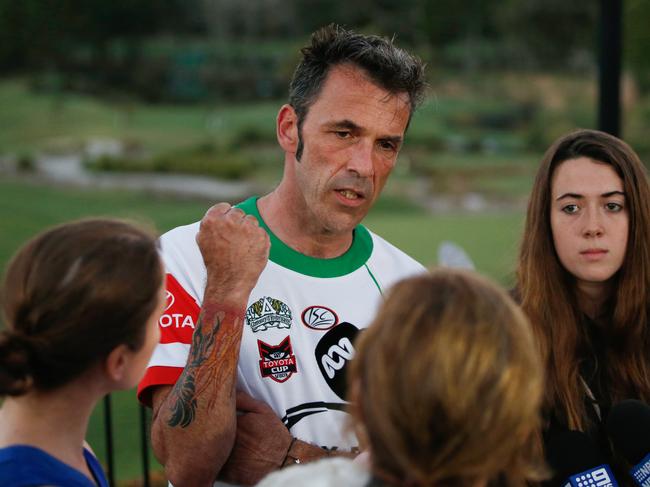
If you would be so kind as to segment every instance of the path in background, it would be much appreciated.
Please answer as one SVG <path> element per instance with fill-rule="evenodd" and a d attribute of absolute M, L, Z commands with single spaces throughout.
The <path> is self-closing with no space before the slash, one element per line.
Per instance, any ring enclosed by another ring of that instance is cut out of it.
<path fill-rule="evenodd" d="M 81 155 L 67 155 L 55 156 L 47 155 L 35 158 L 33 171 L 21 173 L 32 177 L 41 179 L 57 184 L 81 187 L 94 187 L 108 189 L 120 189 L 135 190 L 180 196 L 189 196 L 214 200 L 238 201 L 260 191 L 254 183 L 243 181 L 223 181 L 205 176 L 195 176 L 176 174 L 99 172 L 89 171 L 83 166 Z M 0 165 L 0 172 L 16 174 L 15 166 L 8 162 Z"/>
<path fill-rule="evenodd" d="M 56 185 L 92 188 L 136 190 L 157 194 L 204 199 L 210 201 L 240 201 L 254 194 L 264 194 L 272 189 L 250 181 L 232 181 L 220 180 L 207 176 L 198 176 L 173 173 L 104 172 L 87 170 L 83 164 L 81 155 L 42 155 L 35 158 L 33 170 L 20 172 L 16 170 L 17 164 L 12 160 L 0 160 L 0 174 L 7 174 L 43 180 Z M 456 212 L 473 213 L 512 211 L 522 211 L 525 207 L 525 201 L 500 200 L 490 199 L 481 194 L 474 192 L 455 194 L 430 194 L 422 181 L 411 183 L 408 193 L 408 199 L 433 214 L 447 214 Z"/>

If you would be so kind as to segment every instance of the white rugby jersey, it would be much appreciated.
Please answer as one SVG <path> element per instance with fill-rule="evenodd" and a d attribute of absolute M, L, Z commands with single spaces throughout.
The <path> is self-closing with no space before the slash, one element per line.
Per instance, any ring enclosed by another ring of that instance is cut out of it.
<path fill-rule="evenodd" d="M 296 438 L 324 447 L 348 450 L 357 447 L 357 440 L 347 426 L 344 397 L 346 364 L 354 355 L 353 340 L 357 332 L 370 324 L 385 289 L 401 278 L 424 271 L 424 267 L 398 249 L 360 225 L 355 229 L 353 243 L 344 255 L 331 259 L 319 259 L 300 254 L 284 244 L 269 229 L 259 215 L 256 198 L 250 198 L 238 206 L 246 212 L 256 216 L 260 224 L 269 233 L 271 244 L 269 260 L 250 296 L 247 307 L 237 372 L 237 388 L 269 404 Z M 138 397 L 145 402 L 149 401 L 148 388 L 158 385 L 173 385 L 179 377 L 188 358 L 192 335 L 203 297 L 207 273 L 195 237 L 199 229 L 199 222 L 171 230 L 160 238 L 167 275 L 167 308 L 160 320 L 161 338 L 138 389 Z"/>

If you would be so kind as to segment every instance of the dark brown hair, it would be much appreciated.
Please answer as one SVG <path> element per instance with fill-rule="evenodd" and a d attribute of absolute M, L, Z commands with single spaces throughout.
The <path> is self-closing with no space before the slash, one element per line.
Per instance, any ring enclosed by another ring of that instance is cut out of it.
<path fill-rule="evenodd" d="M 39 390 L 53 389 L 74 379 L 121 343 L 137 351 L 144 343 L 145 325 L 155 308 L 163 274 L 155 236 L 126 222 L 107 219 L 88 219 L 61 225 L 39 234 L 21 248 L 8 265 L 4 282 L 2 300 L 6 329 L 0 333 L 0 394 L 20 395 L 32 388 Z"/>
<path fill-rule="evenodd" d="M 310 44 L 301 50 L 302 58 L 293 75 L 289 91 L 289 102 L 296 112 L 298 119 L 298 133 L 301 137 L 301 129 L 309 109 L 320 93 L 324 82 L 331 68 L 338 65 L 347 64 L 360 68 L 372 81 L 391 94 L 408 93 L 410 109 L 410 117 L 423 99 L 426 83 L 424 76 L 424 66 L 418 58 L 395 46 L 392 41 L 378 36 L 359 34 L 331 23 L 313 33 Z M 299 161 L 302 153 L 302 138 L 300 137 L 296 157 Z"/>
<path fill-rule="evenodd" d="M 517 271 L 517 288 L 523 308 L 530 318 L 547 370 L 546 405 L 549 410 L 560 412 L 570 428 L 584 430 L 588 422 L 584 404 L 585 392 L 579 373 L 578 354 L 586 339 L 581 325 L 581 314 L 578 308 L 574 278 L 561 264 L 555 250 L 550 220 L 552 178 L 555 170 L 564 161 L 583 157 L 612 166 L 622 180 L 629 220 L 629 232 L 625 258 L 617 274 L 614 294 L 611 298 L 611 326 L 606 330 L 607 342 L 607 360 L 605 364 L 612 401 L 617 402 L 630 395 L 650 401 L 650 335 L 648 301 L 650 290 L 650 190 L 646 169 L 630 146 L 614 136 L 594 130 L 579 130 L 558 139 L 544 155 L 535 180 L 529 203 Z"/>
<path fill-rule="evenodd" d="M 510 485 L 523 485 L 525 481 L 539 479 L 543 471 L 541 456 L 537 441 L 543 380 L 542 369 L 529 324 L 523 313 L 505 292 L 484 278 L 468 272 L 445 269 L 401 281 L 389 293 L 371 326 L 363 332 L 356 345 L 357 352 L 350 371 L 352 414 L 360 428 L 360 436 L 368 442 L 375 476 L 398 480 L 397 484 L 418 486 L 445 485 L 471 486 L 480 481 L 503 479 Z"/>

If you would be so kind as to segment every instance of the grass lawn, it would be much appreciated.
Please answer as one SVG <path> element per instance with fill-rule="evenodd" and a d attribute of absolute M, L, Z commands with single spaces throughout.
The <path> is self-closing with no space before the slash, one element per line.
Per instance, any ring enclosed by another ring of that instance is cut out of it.
<path fill-rule="evenodd" d="M 280 105 L 274 102 L 231 106 L 185 106 L 149 105 L 97 99 L 92 97 L 67 93 L 61 95 L 31 92 L 21 79 L 0 80 L 0 106 L 7 108 L 0 111 L 0 152 L 27 153 L 37 150 L 62 151 L 75 151 L 81 148 L 89 138 L 113 138 L 137 144 L 149 152 L 160 152 L 194 145 L 209 140 L 225 141 L 245 130 L 254 130 L 271 139 L 275 132 L 275 116 Z"/>
<path fill-rule="evenodd" d="M 44 228 L 68 220 L 85 216 L 114 216 L 131 218 L 143 222 L 153 223 L 160 232 L 165 231 L 175 226 L 198 220 L 208 206 L 207 202 L 171 200 L 140 193 L 62 188 L 10 180 L 0 180 L 0 269 L 4 269 L 9 258 L 22 243 Z M 435 263 L 437 247 L 442 240 L 451 240 L 463 246 L 474 260 L 480 271 L 504 283 L 508 283 L 523 215 L 517 213 L 478 215 L 461 215 L 433 216 L 414 209 L 403 203 L 387 199 L 382 201 L 366 220 L 368 227 L 428 266 Z M 113 411 L 117 478 L 122 481 L 138 477 L 141 473 L 138 413 L 134 390 L 113 394 Z M 98 407 L 93 416 L 87 438 L 100 458 L 105 458 L 102 407 Z"/>

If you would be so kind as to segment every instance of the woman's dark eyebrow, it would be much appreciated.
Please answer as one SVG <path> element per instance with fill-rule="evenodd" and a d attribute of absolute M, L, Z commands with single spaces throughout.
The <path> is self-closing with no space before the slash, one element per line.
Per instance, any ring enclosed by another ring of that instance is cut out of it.
<path fill-rule="evenodd" d="M 601 197 L 608 197 L 612 196 L 617 195 L 625 197 L 625 192 L 616 190 L 614 191 L 613 191 L 605 193 L 602 194 Z"/>
<path fill-rule="evenodd" d="M 556 202 L 557 201 L 568 198 L 576 199 L 580 199 L 584 198 L 584 196 L 576 193 L 566 193 L 556 198 Z"/>
<path fill-rule="evenodd" d="M 577 199 L 581 199 L 585 197 L 584 196 L 576 193 L 566 193 L 556 198 L 556 202 L 557 201 L 567 198 Z M 600 195 L 602 197 L 606 197 L 604 198 L 610 197 L 615 195 L 619 195 L 625 197 L 625 193 L 621 191 L 615 190 L 613 191 L 607 192 Z"/>

